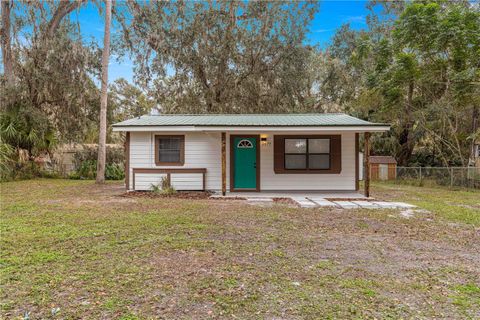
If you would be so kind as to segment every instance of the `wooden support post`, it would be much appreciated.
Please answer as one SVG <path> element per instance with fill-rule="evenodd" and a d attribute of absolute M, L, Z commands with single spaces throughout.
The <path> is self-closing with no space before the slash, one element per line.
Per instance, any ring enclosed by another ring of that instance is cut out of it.
<path fill-rule="evenodd" d="M 355 133 L 355 189 L 358 193 L 359 189 L 359 169 L 360 165 L 359 160 L 359 133 Z"/>
<path fill-rule="evenodd" d="M 370 166 L 370 132 L 365 132 L 364 135 L 364 165 L 365 169 L 364 176 L 364 194 L 366 197 L 370 197 Z"/>
<path fill-rule="evenodd" d="M 124 146 L 125 156 L 125 166 L 124 170 L 125 176 L 125 184 L 127 192 L 130 188 L 130 132 L 126 132 L 125 142 Z"/>
<path fill-rule="evenodd" d="M 225 196 L 226 194 L 226 134 L 227 133 L 223 132 L 221 134 L 221 155 L 222 175 L 222 195 Z"/>

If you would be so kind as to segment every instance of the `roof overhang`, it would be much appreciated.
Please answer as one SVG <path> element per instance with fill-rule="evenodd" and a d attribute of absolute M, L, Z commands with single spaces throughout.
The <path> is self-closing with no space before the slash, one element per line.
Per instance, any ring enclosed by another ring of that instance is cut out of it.
<path fill-rule="evenodd" d="M 228 132 L 232 131 L 239 132 L 273 132 L 278 131 L 289 132 L 300 132 L 304 131 L 319 132 L 334 131 L 357 132 L 383 132 L 391 130 L 389 125 L 373 125 L 363 126 L 353 125 L 351 126 L 113 126 L 113 131 L 120 132 L 199 132 Z"/>

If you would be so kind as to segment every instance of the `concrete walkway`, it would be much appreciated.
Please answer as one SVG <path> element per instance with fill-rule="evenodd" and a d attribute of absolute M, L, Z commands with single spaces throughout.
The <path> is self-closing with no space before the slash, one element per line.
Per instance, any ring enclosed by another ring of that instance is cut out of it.
<path fill-rule="evenodd" d="M 367 198 L 362 194 L 355 192 L 229 192 L 225 197 L 220 194 L 211 195 L 212 198 L 245 198 L 251 204 L 265 204 L 272 203 L 274 198 L 289 198 L 296 202 L 299 206 L 304 208 L 327 207 L 346 209 L 411 209 L 417 207 L 408 203 L 398 202 L 377 201 Z M 329 199 L 336 199 L 334 200 L 327 200 Z"/>
<path fill-rule="evenodd" d="M 292 197 L 293 200 L 297 202 L 300 207 L 306 207 L 310 208 L 315 207 L 335 207 L 345 209 L 357 209 L 361 208 L 368 209 L 411 209 L 417 206 L 401 202 L 390 202 L 368 201 L 360 201 L 356 200 L 348 201 L 349 200 L 340 201 L 338 200 L 332 201 L 322 198 L 296 197 Z"/>

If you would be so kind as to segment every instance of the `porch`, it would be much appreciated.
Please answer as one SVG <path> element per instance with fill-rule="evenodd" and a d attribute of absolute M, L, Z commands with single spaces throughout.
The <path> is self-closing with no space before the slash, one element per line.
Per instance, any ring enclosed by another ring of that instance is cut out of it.
<path fill-rule="evenodd" d="M 225 196 L 223 196 L 220 191 L 211 196 L 214 197 L 237 198 L 294 198 L 301 197 L 312 198 L 335 199 L 369 199 L 359 192 L 351 191 L 329 191 L 325 192 L 321 191 L 299 191 L 295 190 L 293 191 L 271 191 L 249 192 L 226 192 Z"/>
<path fill-rule="evenodd" d="M 333 131 L 321 135 L 308 132 L 287 135 L 283 132 L 253 133 L 244 134 L 237 132 L 221 132 L 221 192 L 217 194 L 226 197 L 274 198 L 288 198 L 300 195 L 306 197 L 341 199 L 368 199 L 370 194 L 370 131 L 350 133 Z M 361 132 L 364 137 L 364 155 L 362 161 L 367 173 L 363 176 L 364 184 L 364 190 L 361 194 L 359 183 L 360 170 L 359 159 L 359 141 Z M 287 167 L 288 157 L 296 158 L 303 157 L 303 167 L 294 162 L 292 167 Z M 290 145 L 294 142 L 295 147 L 300 150 L 286 151 L 287 139 Z M 321 178 L 321 183 L 330 187 L 323 190 L 315 190 Z M 236 160 L 238 154 L 249 152 L 251 158 L 240 158 Z M 243 183 L 248 177 L 250 181 L 246 186 L 236 182 L 241 179 Z M 322 160 L 321 156 L 325 161 L 311 164 L 312 160 Z M 310 179 L 306 174 L 314 174 L 315 179 Z M 354 186 L 348 186 L 349 182 L 354 182 Z M 311 145 L 320 150 L 312 150 Z"/>

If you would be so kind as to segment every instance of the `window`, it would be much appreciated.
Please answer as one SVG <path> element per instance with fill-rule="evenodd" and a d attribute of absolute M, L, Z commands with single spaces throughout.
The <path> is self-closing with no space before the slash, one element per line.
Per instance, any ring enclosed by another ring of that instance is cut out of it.
<path fill-rule="evenodd" d="M 155 161 L 156 165 L 177 165 L 179 166 L 184 164 L 184 135 L 166 136 L 157 135 L 155 138 Z"/>
<path fill-rule="evenodd" d="M 244 140 L 239 141 L 237 145 L 237 148 L 253 148 L 253 146 L 252 142 L 246 139 L 242 139 Z"/>
<path fill-rule="evenodd" d="M 342 135 L 338 134 L 298 135 L 274 135 L 273 138 L 274 153 L 273 158 L 273 165 L 275 174 L 339 174 L 342 170 Z"/>
<path fill-rule="evenodd" d="M 326 170 L 330 169 L 330 139 L 310 138 L 284 138 L 284 168 L 291 170 L 301 169 Z"/>

